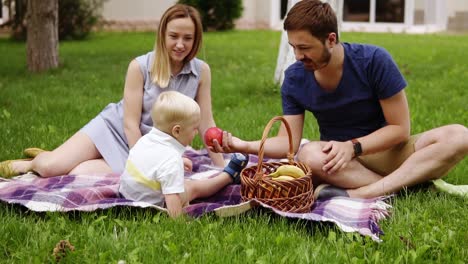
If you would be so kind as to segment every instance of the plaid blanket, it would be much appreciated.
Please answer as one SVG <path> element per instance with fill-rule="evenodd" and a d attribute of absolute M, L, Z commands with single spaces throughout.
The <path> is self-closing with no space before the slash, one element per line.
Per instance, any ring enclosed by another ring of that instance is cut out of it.
<path fill-rule="evenodd" d="M 42 178 L 29 173 L 10 179 L 0 178 L 0 200 L 13 204 L 20 204 L 33 211 L 90 211 L 118 206 L 130 206 L 146 208 L 153 208 L 163 211 L 167 209 L 146 203 L 133 201 L 120 197 L 118 192 L 119 174 L 69 175 L 47 178 Z M 281 216 L 316 221 L 327 221 L 335 223 L 340 229 L 346 232 L 358 232 L 363 235 L 371 237 L 374 241 L 380 241 L 381 230 L 378 225 L 378 221 L 387 217 L 390 206 L 384 202 L 384 197 L 373 199 L 355 199 L 340 197 L 316 201 L 310 213 L 284 213 L 254 200 L 246 202 L 241 202 L 240 185 L 229 185 L 213 196 L 208 198 L 194 201 L 185 209 L 186 213 L 194 217 L 198 217 L 210 212 L 222 217 L 237 215 L 247 211 L 254 207 L 264 207 Z M 193 162 L 194 172 L 186 175 L 189 179 L 197 179 L 213 177 L 222 169 L 209 166 L 211 161 L 208 156 L 206 150 L 197 150 L 189 149 L 186 154 Z M 251 154 L 250 165 L 256 164 L 259 159 Z"/>

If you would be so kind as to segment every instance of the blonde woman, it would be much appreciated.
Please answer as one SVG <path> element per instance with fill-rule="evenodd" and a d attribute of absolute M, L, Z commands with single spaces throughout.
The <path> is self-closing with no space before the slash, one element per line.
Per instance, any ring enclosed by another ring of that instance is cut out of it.
<path fill-rule="evenodd" d="M 150 131 L 153 126 L 150 114 L 153 103 L 162 91 L 176 91 L 186 95 L 196 101 L 200 107 L 201 121 L 197 130 L 203 135 L 207 128 L 215 126 L 211 105 L 211 73 L 208 65 L 195 57 L 201 45 L 202 39 L 202 26 L 200 16 L 196 9 L 186 5 L 176 4 L 168 9 L 161 18 L 154 50 L 131 61 L 128 68 L 125 84 L 123 98 L 120 102 L 110 104 L 96 117 L 64 143 L 53 151 L 41 151 L 33 160 L 8 160 L 0 163 L 0 177 L 10 177 L 32 171 L 43 177 L 48 177 L 69 174 L 76 174 L 110 172 L 123 172 L 129 149 L 133 147 L 137 140 Z M 224 167 L 224 162 L 222 154 L 209 152 L 214 165 Z"/>

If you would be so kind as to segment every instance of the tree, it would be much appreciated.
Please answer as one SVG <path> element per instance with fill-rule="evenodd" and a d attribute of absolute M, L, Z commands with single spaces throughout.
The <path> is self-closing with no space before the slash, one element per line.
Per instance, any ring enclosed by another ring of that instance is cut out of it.
<path fill-rule="evenodd" d="M 27 21 L 27 57 L 28 69 L 32 72 L 39 72 L 58 67 L 59 62 L 58 45 L 58 0 L 28 0 L 26 17 Z"/>

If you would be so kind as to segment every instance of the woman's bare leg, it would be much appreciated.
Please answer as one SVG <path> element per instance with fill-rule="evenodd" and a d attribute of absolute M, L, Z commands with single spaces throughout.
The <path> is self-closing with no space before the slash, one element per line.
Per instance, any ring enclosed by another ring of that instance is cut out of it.
<path fill-rule="evenodd" d="M 94 159 L 92 160 L 84 161 L 71 170 L 68 174 L 81 174 L 100 173 L 108 173 L 112 172 L 112 170 L 110 166 L 106 163 L 104 159 Z"/>
<path fill-rule="evenodd" d="M 69 139 L 53 151 L 40 153 L 36 158 L 31 161 L 19 161 L 12 164 L 14 170 L 23 173 L 30 171 L 34 171 L 43 177 L 50 177 L 68 174 L 73 171 L 73 173 L 97 172 L 110 172 L 110 167 L 102 159 L 102 157 L 91 139 L 85 134 L 81 132 L 78 132 Z"/>

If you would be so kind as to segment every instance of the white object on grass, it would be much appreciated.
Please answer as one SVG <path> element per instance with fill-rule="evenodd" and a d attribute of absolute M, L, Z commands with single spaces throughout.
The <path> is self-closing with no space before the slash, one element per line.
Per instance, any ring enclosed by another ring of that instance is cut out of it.
<path fill-rule="evenodd" d="M 446 182 L 441 179 L 437 179 L 432 181 L 437 189 L 440 191 L 445 192 L 449 194 L 458 196 L 466 198 L 468 198 L 468 185 L 456 185 L 450 184 Z"/>

